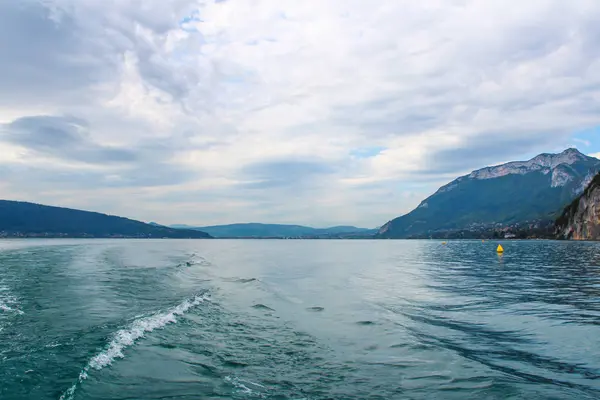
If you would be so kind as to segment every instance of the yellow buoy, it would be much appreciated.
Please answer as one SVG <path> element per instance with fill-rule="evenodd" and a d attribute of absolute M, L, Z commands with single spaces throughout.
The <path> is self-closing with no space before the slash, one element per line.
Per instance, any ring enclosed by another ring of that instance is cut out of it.
<path fill-rule="evenodd" d="M 443 243 L 442 241 L 442 245 L 446 245 L 448 243 L 444 241 Z"/>
<path fill-rule="evenodd" d="M 503 253 L 504 251 L 503 247 L 500 245 L 498 245 L 497 250 L 498 253 Z"/>

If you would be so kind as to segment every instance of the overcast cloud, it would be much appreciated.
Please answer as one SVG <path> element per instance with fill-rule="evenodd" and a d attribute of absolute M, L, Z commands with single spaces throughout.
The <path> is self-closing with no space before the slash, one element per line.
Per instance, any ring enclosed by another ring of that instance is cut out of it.
<path fill-rule="evenodd" d="M 238 222 L 300 223 L 316 226 L 347 224 L 374 227 L 406 212 L 446 182 L 473 169 L 575 146 L 586 153 L 600 155 L 600 2 L 596 0 L 530 0 L 508 5 L 505 0 L 328 0 L 238 0 L 216 1 L 168 0 L 9 0 L 0 2 L 0 190 L 0 198 L 74 207 L 165 223 L 212 224 Z"/>

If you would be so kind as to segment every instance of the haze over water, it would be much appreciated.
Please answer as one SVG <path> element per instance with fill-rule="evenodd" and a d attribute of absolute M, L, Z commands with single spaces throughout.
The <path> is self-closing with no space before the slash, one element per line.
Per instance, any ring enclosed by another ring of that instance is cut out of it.
<path fill-rule="evenodd" d="M 379 399 L 592 399 L 600 396 L 600 244 L 541 241 L 504 242 L 505 255 L 497 256 L 494 242 L 452 241 L 445 246 L 439 241 L 350 241 L 216 240 L 200 241 L 88 240 L 0 241 L 0 399 Z"/>

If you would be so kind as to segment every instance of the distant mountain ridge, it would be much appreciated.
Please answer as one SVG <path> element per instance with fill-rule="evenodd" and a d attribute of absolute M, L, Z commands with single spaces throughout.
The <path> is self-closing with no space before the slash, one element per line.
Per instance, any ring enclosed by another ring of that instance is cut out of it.
<path fill-rule="evenodd" d="M 265 238 L 270 237 L 274 238 L 295 237 L 349 237 L 359 235 L 372 235 L 378 231 L 374 229 L 360 228 L 352 226 L 338 226 L 326 228 L 315 228 L 299 225 L 270 224 L 256 223 L 238 223 L 236 224 L 196 227 L 192 227 L 188 225 L 172 225 L 169 227 L 180 229 L 198 229 L 208 233 L 217 238 Z"/>
<path fill-rule="evenodd" d="M 541 154 L 527 161 L 511 162 L 497 166 L 487 167 L 474 171 L 443 186 L 431 196 L 424 200 L 416 209 L 405 215 L 394 219 L 382 226 L 376 236 L 382 238 L 425 237 L 433 232 L 470 229 L 497 224 L 506 224 L 540 220 L 546 221 L 555 219 L 565 206 L 582 193 L 600 169 L 600 160 L 585 155 L 574 149 L 568 149 L 559 154 Z"/>
<path fill-rule="evenodd" d="M 180 230 L 167 227 L 152 225 L 126 218 L 93 212 L 16 201 L 0 200 L 0 237 L 35 237 L 110 238 L 114 237 L 123 238 L 210 238 L 209 234 L 196 230 Z"/>

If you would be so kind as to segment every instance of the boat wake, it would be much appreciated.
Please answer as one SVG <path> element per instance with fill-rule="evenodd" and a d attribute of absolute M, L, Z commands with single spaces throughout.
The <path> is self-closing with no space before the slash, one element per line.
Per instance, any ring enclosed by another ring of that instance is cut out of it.
<path fill-rule="evenodd" d="M 118 358 L 124 358 L 124 349 L 132 345 L 139 339 L 144 337 L 145 333 L 162 328 L 169 324 L 176 323 L 178 316 L 181 316 L 190 309 L 197 306 L 204 301 L 210 301 L 210 298 L 205 294 L 201 295 L 197 295 L 191 299 L 187 299 L 178 305 L 164 312 L 158 312 L 148 316 L 139 318 L 135 320 L 127 327 L 116 332 L 105 350 L 90 359 L 90 360 L 80 373 L 76 381 L 60 398 L 60 400 L 71 400 L 78 386 L 86 379 L 91 369 L 100 370 L 109 365 Z"/>

